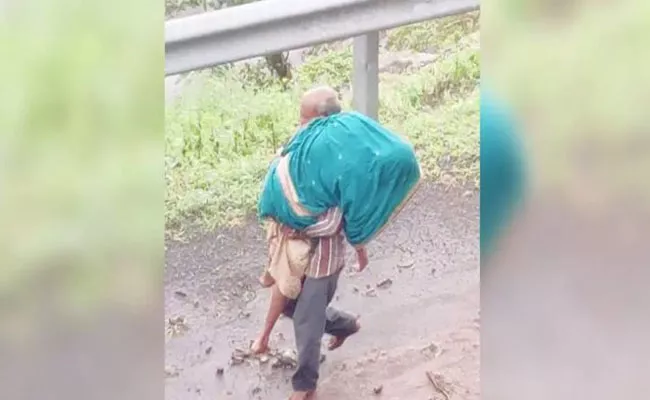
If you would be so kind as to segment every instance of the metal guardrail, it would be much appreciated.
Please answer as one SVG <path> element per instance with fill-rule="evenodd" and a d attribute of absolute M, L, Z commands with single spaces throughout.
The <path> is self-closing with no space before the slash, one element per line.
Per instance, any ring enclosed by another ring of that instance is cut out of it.
<path fill-rule="evenodd" d="M 475 10 L 480 6 L 478 0 L 265 0 L 244 5 L 168 21 L 165 24 L 165 75 L 171 75 L 209 67 L 253 57 L 354 37 L 354 52 L 355 56 L 353 86 L 354 103 L 358 110 L 376 118 L 377 114 L 378 54 L 378 31 L 395 27 Z"/>

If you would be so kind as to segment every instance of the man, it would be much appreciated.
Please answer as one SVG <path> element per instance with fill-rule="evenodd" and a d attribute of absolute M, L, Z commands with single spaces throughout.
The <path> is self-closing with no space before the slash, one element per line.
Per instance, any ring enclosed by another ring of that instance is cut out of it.
<path fill-rule="evenodd" d="M 343 214 L 338 208 L 332 208 L 319 217 L 317 222 L 298 232 L 285 227 L 287 235 L 301 235 L 311 238 L 314 250 L 305 273 L 300 294 L 295 300 L 285 298 L 279 291 L 277 284 L 273 285 L 272 299 L 263 332 L 253 346 L 253 351 L 257 353 L 267 351 L 270 334 L 280 312 L 293 319 L 295 336 L 298 354 L 298 367 L 292 378 L 293 393 L 289 399 L 294 400 L 311 399 L 316 390 L 319 375 L 321 338 L 325 332 L 332 336 L 328 348 L 333 350 L 341 346 L 347 338 L 360 330 L 360 324 L 354 316 L 329 307 L 336 290 L 339 277 L 345 263 L 345 236 L 343 230 Z M 300 124 L 305 125 L 315 118 L 340 113 L 341 108 L 336 91 L 328 87 L 318 87 L 305 93 L 301 101 L 300 112 Z M 356 246 L 356 250 L 360 272 L 368 265 L 368 257 L 364 246 Z M 285 193 L 292 191 L 286 176 L 280 178 Z M 299 204 L 292 204 L 294 208 L 299 208 Z M 292 196 L 285 196 L 291 201 Z"/>
<path fill-rule="evenodd" d="M 322 216 L 318 223 L 302 231 L 306 235 L 316 238 L 317 244 L 302 285 L 302 289 L 297 299 L 287 301 L 283 313 L 293 319 L 294 331 L 298 354 L 298 367 L 292 378 L 293 393 L 290 399 L 295 400 L 309 399 L 315 392 L 319 376 L 320 356 L 320 345 L 323 332 L 332 336 L 328 345 L 328 350 L 333 350 L 341 346 L 347 338 L 360 330 L 360 324 L 354 316 L 328 306 L 335 294 L 340 274 L 345 264 L 345 239 L 342 229 L 342 214 L 339 209 L 332 209 Z M 368 261 L 365 249 L 361 248 L 357 250 L 360 272 L 367 266 Z"/>
<path fill-rule="evenodd" d="M 309 262 L 302 272 L 300 287 L 301 289 L 305 280 L 304 275 L 319 278 L 334 274 L 344 265 L 345 239 L 341 232 L 342 224 L 342 213 L 337 207 L 321 215 L 318 222 L 301 231 L 297 231 L 282 225 L 279 234 L 284 235 L 286 239 L 311 242 Z M 294 281 L 292 267 L 285 265 L 286 270 L 279 278 L 281 282 L 277 282 L 268 269 L 260 279 L 261 286 L 271 288 L 271 300 L 264 327 L 259 337 L 253 344 L 251 349 L 254 354 L 260 354 L 268 351 L 271 333 L 280 315 L 286 311 L 287 305 L 292 299 L 294 306 L 297 299 L 293 291 L 293 283 L 284 285 L 285 290 L 291 286 L 291 294 L 282 291 L 282 280 L 290 279 Z M 360 247 L 356 253 L 361 271 L 368 263 L 367 254 L 364 247 Z M 339 347 L 348 335 L 341 335 L 337 337 L 333 337 L 330 343 L 330 350 Z M 271 238 L 268 249 L 275 248 L 271 242 L 276 239 L 275 246 L 279 245 L 279 238 Z M 354 333 L 359 329 L 358 323 Z"/>

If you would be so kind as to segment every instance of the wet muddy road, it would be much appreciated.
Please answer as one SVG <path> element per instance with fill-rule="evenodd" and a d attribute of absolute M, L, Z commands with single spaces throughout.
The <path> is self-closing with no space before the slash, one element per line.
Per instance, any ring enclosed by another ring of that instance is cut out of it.
<path fill-rule="evenodd" d="M 438 187 L 424 186 L 400 216 L 369 248 L 371 263 L 362 274 L 349 268 L 341 277 L 334 305 L 361 317 L 362 330 L 334 352 L 322 351 L 326 355 L 322 368 L 318 399 L 363 399 L 380 397 L 384 399 L 446 399 L 436 386 L 455 399 L 479 399 L 479 295 L 478 192 L 457 190 L 446 191 Z M 185 243 L 168 241 L 166 247 L 165 301 L 166 321 L 166 400 L 195 399 L 258 399 L 279 400 L 289 398 L 291 369 L 272 368 L 273 361 L 254 359 L 232 366 L 231 355 L 237 348 L 245 350 L 261 328 L 268 301 L 268 292 L 256 285 L 266 256 L 261 229 L 253 223 L 245 227 L 213 233 Z M 290 319 L 280 319 L 270 345 L 280 351 L 294 349 L 292 325 Z M 435 385 L 427 379 L 426 371 L 431 371 Z M 349 265 L 353 265 L 353 256 L 348 254 Z"/>

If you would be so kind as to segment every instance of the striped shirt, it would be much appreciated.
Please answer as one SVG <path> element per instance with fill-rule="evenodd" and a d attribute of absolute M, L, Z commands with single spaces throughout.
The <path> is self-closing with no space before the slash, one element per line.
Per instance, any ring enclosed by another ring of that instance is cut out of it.
<path fill-rule="evenodd" d="M 345 237 L 343 231 L 343 218 L 341 210 L 337 208 L 332 208 L 320 216 L 317 223 L 308 227 L 300 232 L 312 239 L 314 246 L 310 264 L 306 272 L 306 276 L 313 278 L 322 278 L 336 273 L 344 267 L 345 261 Z"/>

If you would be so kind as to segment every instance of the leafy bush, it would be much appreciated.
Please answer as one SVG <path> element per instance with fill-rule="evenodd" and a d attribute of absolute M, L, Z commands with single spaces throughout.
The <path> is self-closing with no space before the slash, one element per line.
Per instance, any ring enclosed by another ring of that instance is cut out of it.
<path fill-rule="evenodd" d="M 388 32 L 387 47 L 390 50 L 409 50 L 434 53 L 449 46 L 453 46 L 466 36 L 479 30 L 480 11 L 470 13 L 442 18 L 396 28 Z"/>
<path fill-rule="evenodd" d="M 347 46 L 342 49 L 327 51 L 307 58 L 305 63 L 300 66 L 297 70 L 298 83 L 303 88 L 312 86 L 318 84 L 326 84 L 331 86 L 338 90 L 345 86 L 349 85 L 352 74 L 353 62 L 353 55 L 351 46 Z"/>

